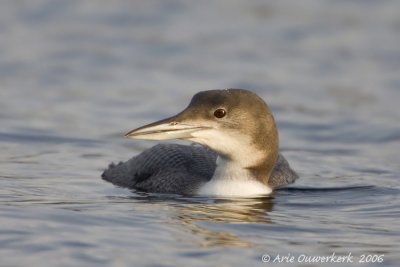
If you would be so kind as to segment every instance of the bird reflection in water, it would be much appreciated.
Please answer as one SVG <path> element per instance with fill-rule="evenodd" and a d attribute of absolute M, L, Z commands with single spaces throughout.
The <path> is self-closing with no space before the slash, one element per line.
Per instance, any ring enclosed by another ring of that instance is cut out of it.
<path fill-rule="evenodd" d="M 215 231 L 213 225 L 218 223 L 225 224 L 267 224 L 272 223 L 268 217 L 268 212 L 272 211 L 273 202 L 271 197 L 265 197 L 263 198 L 241 199 L 230 200 L 228 199 L 218 199 L 213 203 L 208 204 L 190 205 L 180 207 L 178 211 L 179 213 L 174 219 L 185 227 L 186 231 L 201 238 L 197 245 L 201 247 L 241 247 L 243 248 L 256 246 L 250 240 L 246 240 L 236 234 L 225 231 Z M 194 241 L 190 238 L 189 243 Z"/>
<path fill-rule="evenodd" d="M 230 199 L 194 197 L 190 198 L 172 198 L 171 201 L 166 201 L 164 197 L 160 198 L 156 197 L 146 198 L 153 203 L 164 204 L 168 203 L 168 205 L 171 209 L 171 215 L 170 219 L 167 223 L 177 226 L 191 236 L 183 235 L 178 235 L 177 239 L 181 242 L 193 245 L 204 248 L 213 247 L 239 247 L 243 248 L 256 246 L 253 242 L 242 237 L 233 232 L 215 230 L 219 228 L 218 224 L 258 224 L 270 224 L 271 220 L 269 219 L 268 214 L 273 208 L 273 198 L 272 196 L 257 198 L 248 198 Z M 230 227 L 223 226 L 224 230 Z"/>

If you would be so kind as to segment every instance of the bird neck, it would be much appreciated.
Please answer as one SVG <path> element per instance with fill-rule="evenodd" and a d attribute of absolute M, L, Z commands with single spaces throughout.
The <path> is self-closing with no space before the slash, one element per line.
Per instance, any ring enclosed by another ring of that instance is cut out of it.
<path fill-rule="evenodd" d="M 223 156 L 218 156 L 216 164 L 217 165 L 212 179 L 215 180 L 247 180 L 252 179 L 252 175 L 251 171 L 245 168 L 238 162 L 230 159 Z"/>
<path fill-rule="evenodd" d="M 276 153 L 271 153 L 259 158 L 255 158 L 254 159 L 255 155 L 245 155 L 247 160 L 240 160 L 229 158 L 219 155 L 217 159 L 217 165 L 216 169 L 212 178 L 214 180 L 240 180 L 245 181 L 249 180 L 253 181 L 257 181 L 265 185 L 268 185 L 268 180 L 276 163 L 278 154 Z M 249 159 L 253 159 L 254 160 L 251 165 Z"/>
<path fill-rule="evenodd" d="M 203 185 L 196 193 L 200 195 L 205 195 L 241 197 L 251 197 L 269 194 L 273 191 L 270 186 L 261 182 L 253 177 L 253 175 L 251 171 L 242 167 L 241 165 L 236 162 L 223 157 L 219 156 L 217 160 L 217 167 L 211 180 Z"/>

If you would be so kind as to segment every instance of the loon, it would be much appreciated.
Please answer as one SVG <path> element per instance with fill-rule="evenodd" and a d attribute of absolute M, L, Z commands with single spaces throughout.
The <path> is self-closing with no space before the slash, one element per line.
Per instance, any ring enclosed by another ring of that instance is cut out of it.
<path fill-rule="evenodd" d="M 275 189 L 294 182 L 299 177 L 290 167 L 285 158 L 279 153 L 278 134 L 274 118 L 267 104 L 255 93 L 243 89 L 206 90 L 195 94 L 187 108 L 175 116 L 143 126 L 128 132 L 125 136 L 132 139 L 151 140 L 165 140 L 176 139 L 189 141 L 201 145 L 158 144 L 125 162 L 117 164 L 112 163 L 102 174 L 102 178 L 118 186 L 145 192 L 228 197 L 247 197 L 268 195 Z"/>

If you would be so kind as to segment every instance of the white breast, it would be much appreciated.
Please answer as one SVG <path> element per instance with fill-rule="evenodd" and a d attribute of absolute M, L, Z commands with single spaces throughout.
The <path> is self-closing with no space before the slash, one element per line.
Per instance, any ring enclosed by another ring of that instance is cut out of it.
<path fill-rule="evenodd" d="M 254 196 L 267 195 L 273 191 L 270 187 L 264 185 L 257 181 L 250 181 L 220 180 L 215 181 L 211 180 L 211 181 L 207 183 L 200 188 L 197 193 L 198 195 L 211 196 L 234 197 L 250 197 Z"/>
<path fill-rule="evenodd" d="M 250 197 L 254 196 L 267 195 L 271 193 L 272 189 L 268 186 L 260 182 L 253 177 L 249 171 L 227 161 L 218 158 L 217 163 L 217 167 L 212 179 L 201 187 L 199 189 L 197 192 L 198 195 L 214 196 L 233 197 Z"/>

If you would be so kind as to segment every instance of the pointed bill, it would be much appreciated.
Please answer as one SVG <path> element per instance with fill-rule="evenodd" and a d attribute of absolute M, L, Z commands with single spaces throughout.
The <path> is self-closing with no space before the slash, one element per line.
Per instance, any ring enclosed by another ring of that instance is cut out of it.
<path fill-rule="evenodd" d="M 153 140 L 159 140 L 182 139 L 186 139 L 190 138 L 192 133 L 201 130 L 211 128 L 205 126 L 185 124 L 174 121 L 174 118 L 175 117 L 163 120 L 140 127 L 129 132 L 125 136 L 130 139 Z"/>

